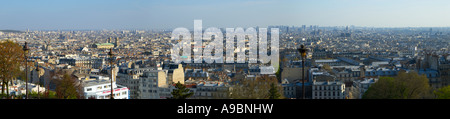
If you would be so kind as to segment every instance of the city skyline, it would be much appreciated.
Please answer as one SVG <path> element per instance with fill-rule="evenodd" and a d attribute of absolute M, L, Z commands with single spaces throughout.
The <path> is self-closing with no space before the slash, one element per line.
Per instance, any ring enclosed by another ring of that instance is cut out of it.
<path fill-rule="evenodd" d="M 347 0 L 301 1 L 285 0 L 280 1 L 270 0 L 257 1 L 253 0 L 238 1 L 240 0 L 225 1 L 173 1 L 169 2 L 159 1 L 120 1 L 116 0 L 104 1 L 59 1 L 46 0 L 42 1 L 5 1 L 0 7 L 0 14 L 3 18 L 0 21 L 0 29 L 21 30 L 100 30 L 104 29 L 109 30 L 137 29 L 141 30 L 164 29 L 170 29 L 181 27 L 192 28 L 194 19 L 203 19 L 205 27 L 219 27 L 223 28 L 244 27 L 244 28 L 257 26 L 264 27 L 272 25 L 301 26 L 301 25 L 340 26 L 383 27 L 450 27 L 450 16 L 444 15 L 450 13 L 450 9 L 446 6 L 450 1 L 437 0 L 433 1 L 405 0 L 373 0 L 365 1 Z"/>

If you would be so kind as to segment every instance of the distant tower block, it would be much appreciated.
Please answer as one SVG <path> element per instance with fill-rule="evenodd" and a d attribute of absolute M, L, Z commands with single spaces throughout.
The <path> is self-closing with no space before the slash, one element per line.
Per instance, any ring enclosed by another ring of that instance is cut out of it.
<path fill-rule="evenodd" d="M 115 47 L 117 47 L 121 44 L 119 44 L 119 39 L 118 36 L 115 40 Z"/>
<path fill-rule="evenodd" d="M 107 43 L 113 43 L 111 42 L 111 38 L 110 36 L 107 40 Z"/>

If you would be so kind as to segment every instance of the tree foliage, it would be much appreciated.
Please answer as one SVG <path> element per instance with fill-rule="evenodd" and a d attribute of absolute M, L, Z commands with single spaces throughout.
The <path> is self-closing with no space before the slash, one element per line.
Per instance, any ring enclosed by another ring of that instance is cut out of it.
<path fill-rule="evenodd" d="M 281 67 L 278 67 L 278 68 L 275 74 L 279 82 L 280 80 L 281 82 L 281 71 L 282 73 Z"/>
<path fill-rule="evenodd" d="M 0 41 L 0 79 L 2 82 L 2 92 L 0 93 L 4 94 L 5 93 L 5 89 L 6 87 L 6 92 L 9 92 L 9 89 L 8 87 L 12 80 L 16 78 L 20 73 L 20 66 L 21 64 L 24 60 L 22 47 L 20 45 L 9 40 L 5 40 L 7 41 Z M 5 94 L 9 97 L 9 93 Z"/>
<path fill-rule="evenodd" d="M 192 92 L 188 92 L 191 90 L 185 87 L 187 86 L 185 86 L 178 81 L 176 84 L 175 89 L 171 92 L 172 96 L 170 99 L 186 99 L 190 97 L 195 93 Z"/>
<path fill-rule="evenodd" d="M 278 94 L 282 94 L 280 86 L 277 86 L 278 83 L 276 78 L 274 77 L 262 76 L 261 78 L 253 79 L 242 79 L 238 81 L 240 82 L 234 85 L 233 86 L 231 92 L 231 98 L 234 99 L 268 99 L 270 98 L 270 94 L 271 84 L 274 84 L 274 88 L 277 89 Z M 280 95 L 279 99 L 284 97 Z"/>
<path fill-rule="evenodd" d="M 68 74 L 64 73 L 63 75 L 62 73 L 62 77 L 58 76 L 54 76 L 59 78 L 55 79 L 57 80 L 54 80 L 56 85 L 56 95 L 58 98 L 67 99 L 81 99 L 82 97 L 82 89 L 81 84 L 78 83 L 77 79 L 72 76 Z"/>
<path fill-rule="evenodd" d="M 269 91 L 269 99 L 280 99 L 281 95 L 279 91 L 277 86 L 273 83 L 271 83 Z"/>
<path fill-rule="evenodd" d="M 363 98 L 364 99 L 420 99 L 427 98 L 431 89 L 429 85 L 429 81 L 425 75 L 420 75 L 415 72 L 405 73 L 407 72 L 401 72 L 395 77 L 382 77 L 375 83 L 371 85 L 368 90 L 364 93 Z"/>
<path fill-rule="evenodd" d="M 437 99 L 450 99 L 450 86 L 446 86 L 446 87 L 441 88 L 435 91 L 434 90 L 434 94 L 435 94 Z"/>

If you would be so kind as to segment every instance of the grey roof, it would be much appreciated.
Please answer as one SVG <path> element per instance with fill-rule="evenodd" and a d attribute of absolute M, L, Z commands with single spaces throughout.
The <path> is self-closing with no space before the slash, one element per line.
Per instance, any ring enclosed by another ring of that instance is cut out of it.
<path fill-rule="evenodd" d="M 93 86 L 97 85 L 110 84 L 111 83 L 110 80 L 87 80 L 89 81 L 84 81 L 83 84 L 85 87 Z"/>

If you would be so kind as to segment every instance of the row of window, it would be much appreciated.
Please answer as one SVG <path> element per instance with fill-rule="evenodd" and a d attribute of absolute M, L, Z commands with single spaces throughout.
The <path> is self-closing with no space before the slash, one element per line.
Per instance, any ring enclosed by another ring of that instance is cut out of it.
<path fill-rule="evenodd" d="M 105 85 L 105 87 L 104 85 L 102 89 L 102 86 L 98 86 L 97 89 L 98 90 L 109 88 L 110 88 L 110 85 Z M 92 91 L 92 88 L 87 88 L 86 91 Z"/>
<path fill-rule="evenodd" d="M 226 97 L 226 93 L 208 93 L 204 92 L 206 93 L 196 93 L 195 97 L 196 96 L 202 96 L 217 97 Z"/>
<path fill-rule="evenodd" d="M 144 87 L 148 87 L 146 86 L 151 87 L 157 87 L 157 85 L 152 85 L 148 84 L 150 85 L 144 84 L 141 85 Z"/>
<path fill-rule="evenodd" d="M 314 96 L 341 96 L 341 93 L 339 92 L 314 92 Z"/>
<path fill-rule="evenodd" d="M 157 90 L 148 90 L 149 93 L 157 93 Z M 147 90 L 142 90 L 142 92 L 147 92 Z"/>
<path fill-rule="evenodd" d="M 283 87 L 283 90 L 295 90 L 295 87 Z"/>
<path fill-rule="evenodd" d="M 163 91 L 167 92 L 172 91 L 170 89 L 166 88 L 161 88 L 159 89 L 162 93 Z"/>
<path fill-rule="evenodd" d="M 345 99 L 342 97 L 313 97 L 313 99 Z"/>
<path fill-rule="evenodd" d="M 142 70 L 143 69 L 139 70 L 128 70 L 127 73 L 130 74 L 140 74 L 147 71 L 150 71 L 150 69 L 146 69 Z"/>
<path fill-rule="evenodd" d="M 359 77 L 359 72 L 351 74 L 341 74 L 337 76 L 340 77 L 340 78 L 343 77 Z"/>
<path fill-rule="evenodd" d="M 122 95 L 127 95 L 127 91 L 123 91 L 125 92 L 113 94 L 116 96 L 114 97 L 118 97 Z M 109 99 L 110 97 L 110 95 L 105 95 L 107 96 L 99 96 L 98 100 L 99 99 Z M 122 98 L 125 99 L 127 98 Z"/>
<path fill-rule="evenodd" d="M 340 87 L 342 86 L 314 86 L 314 88 L 313 86 L 314 90 L 342 90 Z"/>
<path fill-rule="evenodd" d="M 396 71 L 391 71 L 393 72 L 389 71 L 382 71 L 378 73 L 378 75 L 394 75 L 398 72 Z M 377 73 L 378 72 L 366 72 L 366 74 L 370 76 L 375 75 L 377 75 Z M 392 74 L 393 73 L 395 74 Z"/>
<path fill-rule="evenodd" d="M 284 92 L 284 95 L 294 95 L 294 92 Z"/>
<path fill-rule="evenodd" d="M 130 84 L 139 84 L 139 81 L 130 81 Z"/>
<path fill-rule="evenodd" d="M 145 79 L 142 79 L 142 81 L 147 82 L 145 81 L 153 82 L 157 82 L 157 80 L 155 79 L 147 79 L 149 80 Z"/>
<path fill-rule="evenodd" d="M 228 90 L 228 88 L 198 88 L 197 91 L 224 91 Z"/>

